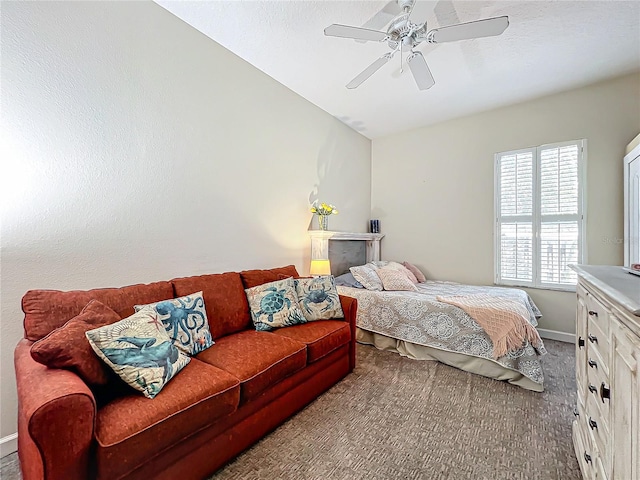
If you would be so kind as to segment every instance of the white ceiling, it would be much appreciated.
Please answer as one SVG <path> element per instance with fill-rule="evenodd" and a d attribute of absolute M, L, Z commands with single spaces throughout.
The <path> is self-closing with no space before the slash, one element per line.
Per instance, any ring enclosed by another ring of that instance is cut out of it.
<path fill-rule="evenodd" d="M 344 85 L 390 48 L 386 44 L 375 42 L 359 43 L 353 40 L 323 36 L 324 28 L 333 23 L 360 26 L 386 5 L 387 1 L 286 0 L 236 1 L 180 1 L 156 0 L 160 5 L 267 74 L 369 138 L 374 138 L 584 85 L 640 69 L 640 1 L 505 1 L 434 1 L 428 28 L 507 14 L 511 24 L 501 36 L 438 45 L 422 43 L 418 48 L 425 56 L 436 82 L 430 90 L 419 92 L 408 68 L 401 73 L 398 55 L 356 90 L 347 90 Z"/>

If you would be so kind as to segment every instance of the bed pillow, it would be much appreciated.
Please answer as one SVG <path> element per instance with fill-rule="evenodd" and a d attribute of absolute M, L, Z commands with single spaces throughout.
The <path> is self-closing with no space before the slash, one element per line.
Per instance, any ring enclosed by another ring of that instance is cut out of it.
<path fill-rule="evenodd" d="M 361 283 L 356 280 L 351 272 L 348 272 L 335 278 L 335 286 L 344 286 L 348 287 L 364 289 L 364 287 Z"/>
<path fill-rule="evenodd" d="M 369 263 L 373 265 L 377 268 L 382 268 L 388 265 L 391 262 L 384 260 L 376 260 L 369 262 Z"/>
<path fill-rule="evenodd" d="M 377 273 L 383 284 L 384 290 L 391 291 L 418 291 L 414 283 L 402 272 L 392 268 L 385 267 L 378 270 Z"/>
<path fill-rule="evenodd" d="M 244 290 L 247 296 L 253 322 L 257 331 L 269 331 L 273 329 L 308 322 L 299 306 L 294 280 L 292 277 L 287 279 L 270 282 Z"/>
<path fill-rule="evenodd" d="M 189 295 L 146 305 L 134 305 L 135 310 L 151 309 L 157 313 L 174 345 L 186 354 L 194 355 L 212 346 L 214 342 L 211 335 L 202 291 Z"/>
<path fill-rule="evenodd" d="M 136 390 L 140 391 L 148 398 L 153 399 L 169 381 L 183 368 L 190 362 L 190 358 L 179 350 L 172 342 L 159 317 L 158 313 L 152 309 L 143 309 L 118 322 L 95 329 L 87 331 L 85 335 L 94 351 L 119 377 Z"/>
<path fill-rule="evenodd" d="M 415 275 L 407 268 L 403 265 L 397 262 L 392 262 L 387 262 L 387 265 L 383 268 L 393 269 L 398 271 L 404 274 L 411 282 L 415 284 L 419 283 Z"/>
<path fill-rule="evenodd" d="M 328 319 L 345 318 L 333 276 L 329 275 L 310 278 L 302 278 L 294 280 L 298 301 L 304 316 L 309 321 Z"/>
<path fill-rule="evenodd" d="M 366 264 L 361 266 L 350 267 L 350 271 L 353 275 L 355 279 L 363 285 L 366 289 L 376 291 L 383 291 L 383 285 L 381 281 L 376 272 L 377 268 L 371 264 Z"/>
<path fill-rule="evenodd" d="M 32 358 L 38 362 L 50 368 L 62 368 L 72 370 L 90 387 L 108 385 L 112 374 L 106 364 L 96 356 L 85 335 L 87 331 L 118 322 L 122 319 L 115 311 L 97 300 L 91 300 L 78 315 L 33 344 L 30 350 Z"/>
<path fill-rule="evenodd" d="M 403 262 L 403 266 L 404 266 L 410 271 L 414 274 L 418 281 L 418 283 L 422 283 L 426 282 L 426 278 L 424 274 L 414 265 L 408 262 Z"/>

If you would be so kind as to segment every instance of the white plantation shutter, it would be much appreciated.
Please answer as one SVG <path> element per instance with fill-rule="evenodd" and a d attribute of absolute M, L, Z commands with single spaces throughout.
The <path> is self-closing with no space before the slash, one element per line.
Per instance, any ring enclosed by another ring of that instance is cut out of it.
<path fill-rule="evenodd" d="M 499 188 L 500 194 L 499 201 L 501 214 L 499 231 L 500 245 L 500 276 L 504 280 L 533 282 L 533 165 L 534 153 L 530 150 L 504 154 L 499 160 Z"/>
<path fill-rule="evenodd" d="M 568 265 L 582 262 L 582 169 L 585 141 L 574 141 L 509 152 L 504 152 L 496 155 L 496 283 L 553 288 L 572 288 L 578 279 Z"/>

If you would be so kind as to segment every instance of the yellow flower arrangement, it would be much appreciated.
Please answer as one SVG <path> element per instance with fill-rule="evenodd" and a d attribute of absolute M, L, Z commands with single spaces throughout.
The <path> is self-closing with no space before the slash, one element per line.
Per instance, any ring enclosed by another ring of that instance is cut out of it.
<path fill-rule="evenodd" d="M 319 215 L 330 215 L 339 213 L 335 206 L 327 203 L 323 202 L 318 205 L 318 203 L 316 200 L 312 205 L 310 209 L 311 213 Z"/>

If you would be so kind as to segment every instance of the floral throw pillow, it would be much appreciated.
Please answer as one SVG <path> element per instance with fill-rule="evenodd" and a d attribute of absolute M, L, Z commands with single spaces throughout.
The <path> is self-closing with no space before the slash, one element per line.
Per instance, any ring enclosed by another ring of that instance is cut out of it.
<path fill-rule="evenodd" d="M 97 355 L 121 378 L 129 385 L 151 399 L 155 397 L 168 382 L 183 368 L 190 362 L 190 358 L 179 350 L 172 342 L 163 325 L 157 312 L 151 309 L 143 309 L 129 317 L 112 324 L 88 331 L 85 334 L 91 346 Z"/>
<path fill-rule="evenodd" d="M 383 287 L 382 283 L 379 277 L 376 272 L 377 268 L 372 264 L 367 264 L 360 266 L 350 267 L 350 270 L 356 280 L 362 284 L 366 289 L 376 291 L 382 291 Z"/>
<path fill-rule="evenodd" d="M 151 309 L 158 313 L 160 319 L 175 346 L 188 355 L 194 355 L 212 346 L 214 342 L 211 335 L 202 292 L 198 292 L 190 295 L 146 305 L 135 305 L 135 310 Z"/>
<path fill-rule="evenodd" d="M 342 309 L 341 304 L 333 275 L 310 278 L 294 279 L 298 301 L 304 316 L 309 321 L 338 318 L 344 318 L 344 314 Z"/>
<path fill-rule="evenodd" d="M 256 329 L 260 331 L 269 331 L 275 328 L 283 327 L 308 322 L 299 306 L 293 277 L 286 279 L 272 282 L 250 288 L 245 290 L 250 308 L 252 319 Z"/>

